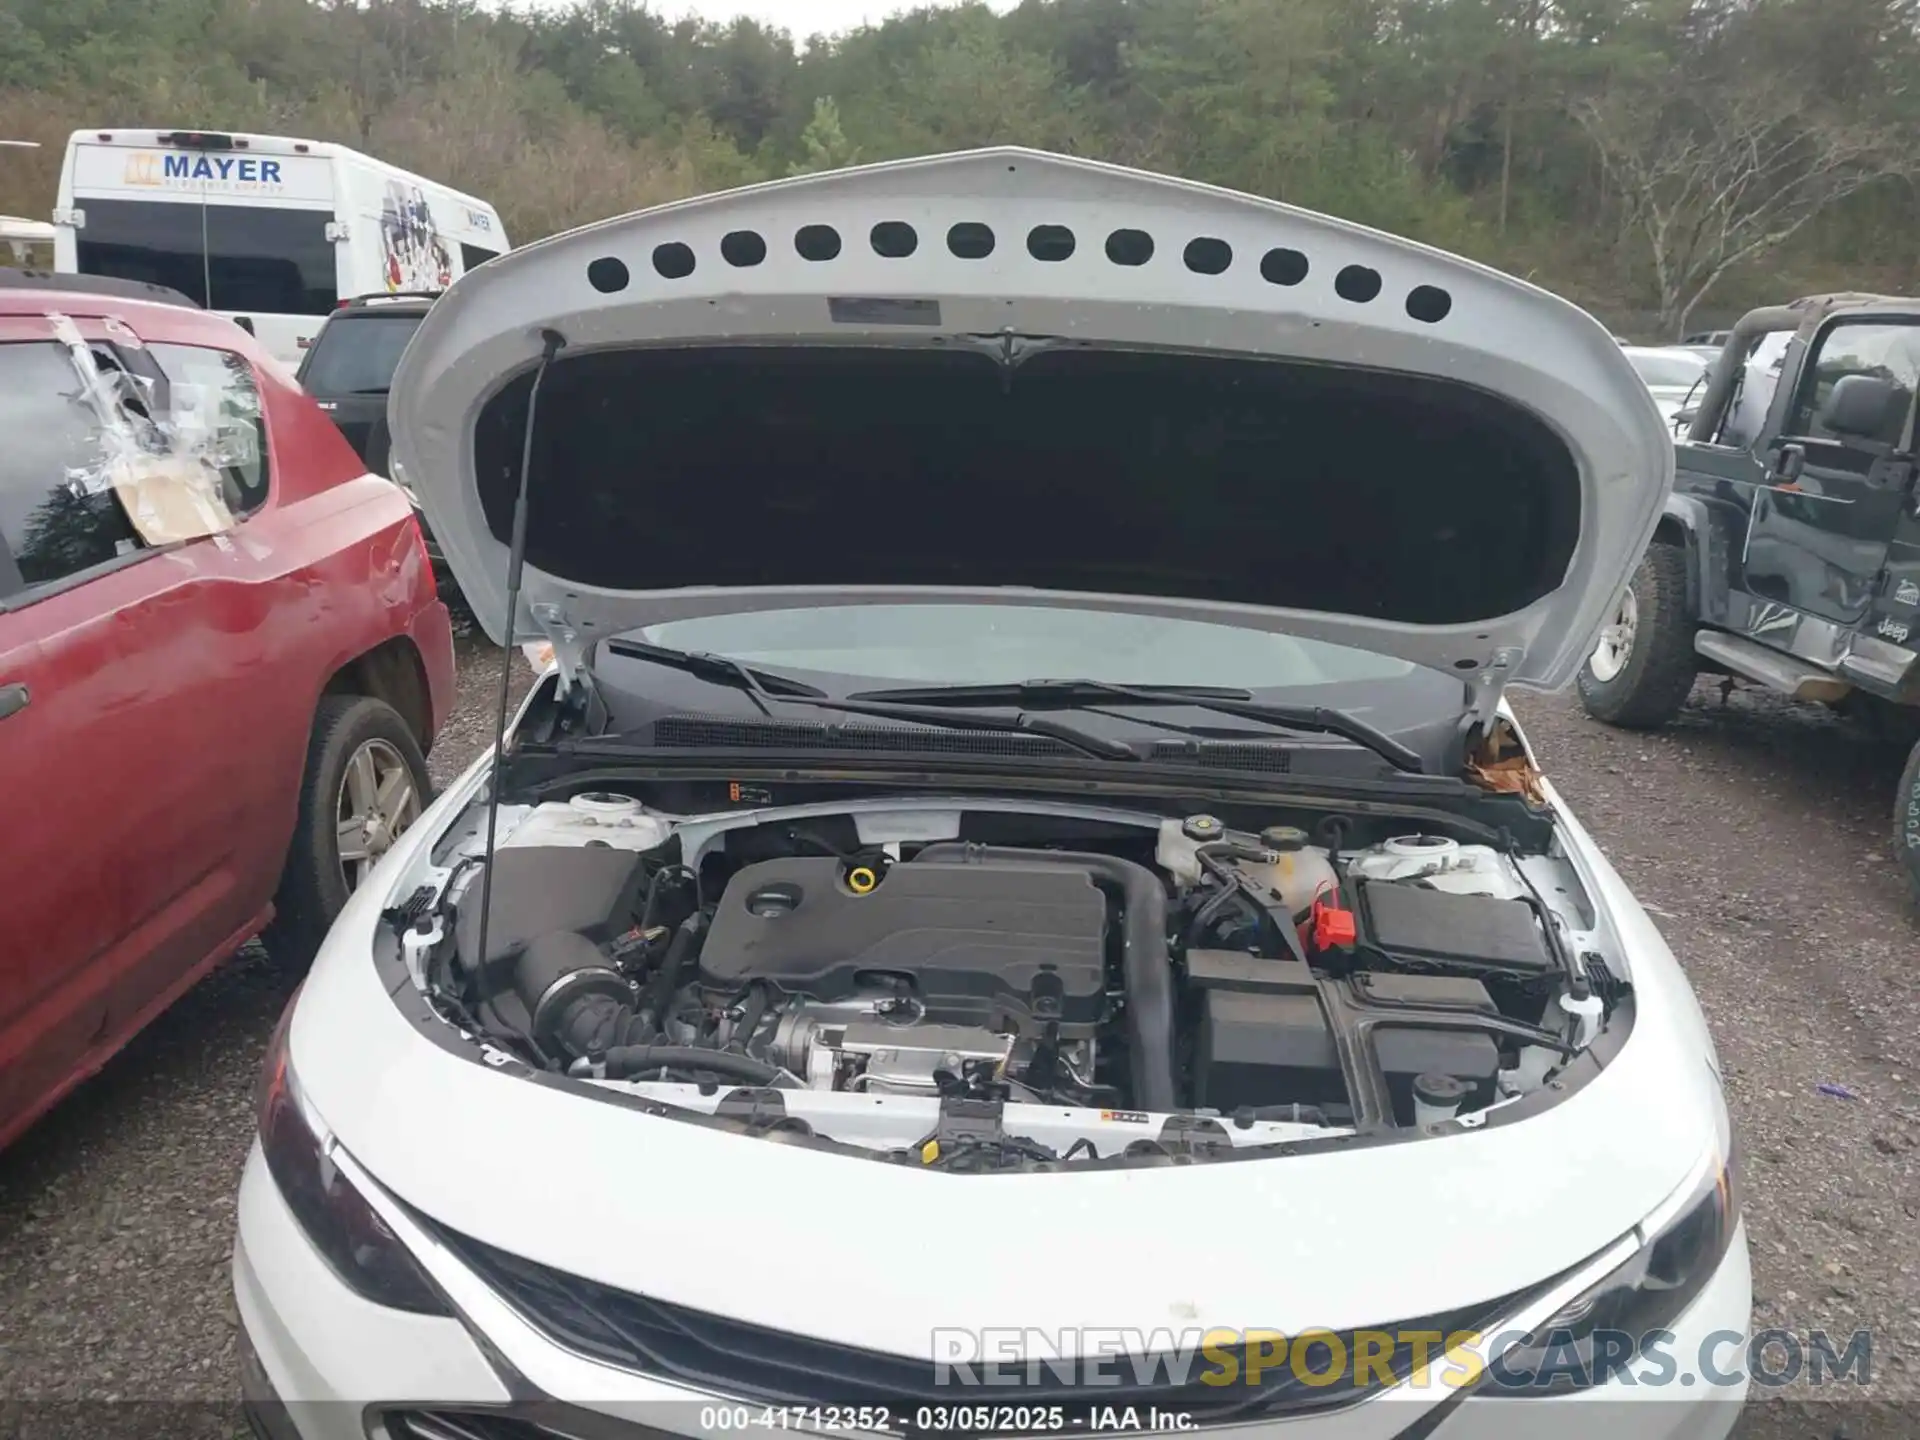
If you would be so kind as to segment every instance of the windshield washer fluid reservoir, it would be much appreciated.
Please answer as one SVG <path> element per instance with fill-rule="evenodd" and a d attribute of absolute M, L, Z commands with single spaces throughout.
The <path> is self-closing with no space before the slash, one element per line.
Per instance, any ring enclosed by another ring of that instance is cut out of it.
<path fill-rule="evenodd" d="M 636 799 L 612 794 L 581 794 L 568 801 L 540 804 L 501 841 L 502 848 L 536 846 L 601 846 L 642 852 L 654 849 L 666 841 L 672 829 L 666 820 L 644 810 Z"/>

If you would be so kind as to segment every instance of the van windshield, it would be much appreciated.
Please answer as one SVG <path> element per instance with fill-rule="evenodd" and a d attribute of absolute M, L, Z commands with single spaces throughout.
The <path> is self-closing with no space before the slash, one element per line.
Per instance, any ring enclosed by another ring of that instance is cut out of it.
<path fill-rule="evenodd" d="M 79 272 L 156 283 L 178 290 L 211 310 L 325 316 L 338 300 L 334 246 L 326 237 L 327 211 L 260 206 L 206 205 L 191 202 L 109 200 L 89 197 L 79 202 L 86 220 L 76 236 Z"/>

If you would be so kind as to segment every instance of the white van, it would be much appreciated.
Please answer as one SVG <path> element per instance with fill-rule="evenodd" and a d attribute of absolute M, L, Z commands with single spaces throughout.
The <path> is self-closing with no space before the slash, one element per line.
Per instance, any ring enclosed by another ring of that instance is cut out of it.
<path fill-rule="evenodd" d="M 103 130 L 75 132 L 68 141 L 55 214 L 55 270 L 162 283 L 247 326 L 282 362 L 295 366 L 326 315 L 342 300 L 361 294 L 442 291 L 463 273 L 510 248 L 499 217 L 489 204 L 339 145 L 287 137 L 195 131 Z"/>
<path fill-rule="evenodd" d="M 50 264 L 54 238 L 54 228 L 49 224 L 11 216 L 0 215 L 0 264 L 28 268 L 44 268 Z"/>

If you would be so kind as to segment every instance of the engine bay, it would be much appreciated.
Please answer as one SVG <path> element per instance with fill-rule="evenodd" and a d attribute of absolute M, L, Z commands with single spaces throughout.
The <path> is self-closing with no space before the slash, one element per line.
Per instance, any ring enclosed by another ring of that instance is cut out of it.
<path fill-rule="evenodd" d="M 818 1136 L 891 1159 L 978 1169 L 1123 1157 L 1200 1158 L 1321 1137 L 1435 1133 L 1471 1127 L 1540 1090 L 1622 1018 L 1629 993 L 1567 861 L 1332 814 L 1252 827 L 1208 814 L 1157 816 L 1055 804 L 1025 810 L 908 800 L 675 815 L 622 795 L 590 794 L 501 810 L 501 839 L 490 866 L 473 846 L 451 856 L 401 940 L 416 985 L 443 1019 L 528 1067 L 707 1114 L 749 1114 L 783 1135 Z"/>

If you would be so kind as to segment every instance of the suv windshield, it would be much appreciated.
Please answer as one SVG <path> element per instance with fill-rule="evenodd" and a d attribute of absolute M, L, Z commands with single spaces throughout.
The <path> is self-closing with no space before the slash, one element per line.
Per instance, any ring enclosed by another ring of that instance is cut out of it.
<path fill-rule="evenodd" d="M 398 362 L 422 317 L 418 314 L 341 312 L 332 317 L 317 337 L 303 369 L 302 385 L 310 394 L 324 396 L 383 393 L 388 390 Z"/>

